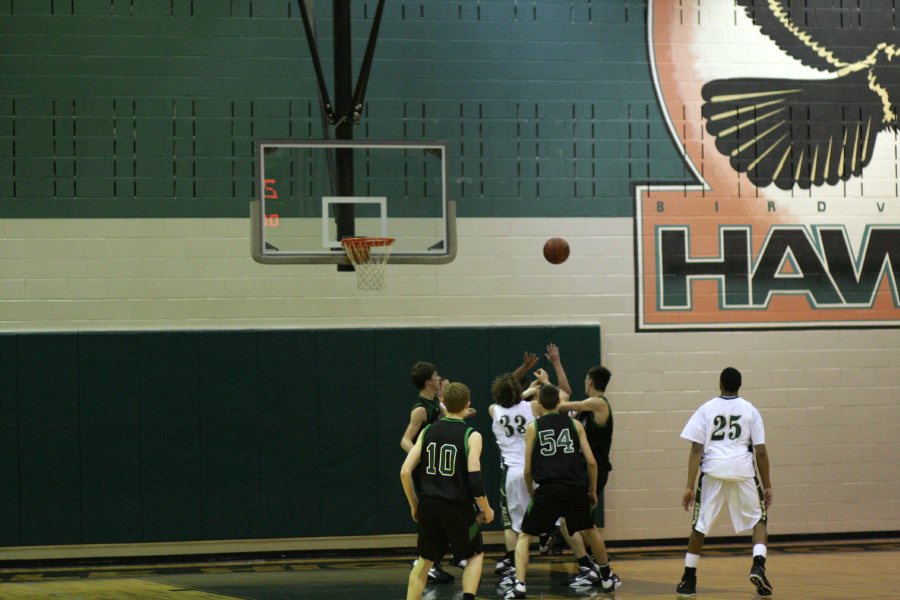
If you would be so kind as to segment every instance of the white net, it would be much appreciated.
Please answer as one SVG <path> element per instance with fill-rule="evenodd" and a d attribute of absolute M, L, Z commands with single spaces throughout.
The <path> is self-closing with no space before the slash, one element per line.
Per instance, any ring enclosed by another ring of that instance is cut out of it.
<path fill-rule="evenodd" d="M 357 286 L 359 290 L 375 291 L 385 289 L 384 276 L 387 262 L 393 246 L 394 238 L 367 237 L 369 238 L 344 238 L 341 242 L 350 261 L 353 265 L 357 275 Z"/>

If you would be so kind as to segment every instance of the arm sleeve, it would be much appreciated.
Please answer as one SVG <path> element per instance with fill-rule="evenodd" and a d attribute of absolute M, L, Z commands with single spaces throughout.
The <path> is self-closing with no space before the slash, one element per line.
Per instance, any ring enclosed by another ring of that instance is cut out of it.
<path fill-rule="evenodd" d="M 468 477 L 468 489 L 473 498 L 477 498 L 484 497 L 486 494 L 480 470 L 476 472 L 469 472 Z"/>

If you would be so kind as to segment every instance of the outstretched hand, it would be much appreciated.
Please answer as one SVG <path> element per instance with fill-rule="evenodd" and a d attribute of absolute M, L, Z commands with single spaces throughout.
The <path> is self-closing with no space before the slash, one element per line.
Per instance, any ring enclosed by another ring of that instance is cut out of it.
<path fill-rule="evenodd" d="M 549 384 L 549 376 L 545 370 L 538 368 L 534 373 L 535 378 L 543 385 Z"/>
<path fill-rule="evenodd" d="M 526 351 L 523 354 L 523 365 L 526 371 L 532 368 L 539 361 L 539 357 L 536 354 Z"/>
<path fill-rule="evenodd" d="M 561 361 L 558 347 L 555 343 L 551 343 L 547 345 L 547 350 L 545 356 L 551 364 L 555 366 L 560 364 Z"/>

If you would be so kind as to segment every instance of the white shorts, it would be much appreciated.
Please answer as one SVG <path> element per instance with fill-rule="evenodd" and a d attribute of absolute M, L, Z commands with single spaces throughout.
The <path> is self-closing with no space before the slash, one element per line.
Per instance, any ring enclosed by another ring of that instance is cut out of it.
<path fill-rule="evenodd" d="M 510 528 L 516 532 L 521 532 L 522 521 L 531 499 L 524 477 L 524 465 L 504 467 L 505 475 L 505 485 L 501 492 L 501 499 L 502 519 L 505 528 Z"/>
<path fill-rule="evenodd" d="M 739 481 L 723 480 L 702 473 L 699 481 L 693 519 L 693 528 L 704 535 L 709 532 L 724 504 L 728 505 L 734 531 L 737 533 L 752 529 L 759 521 L 767 519 L 762 493 L 755 478 Z"/>

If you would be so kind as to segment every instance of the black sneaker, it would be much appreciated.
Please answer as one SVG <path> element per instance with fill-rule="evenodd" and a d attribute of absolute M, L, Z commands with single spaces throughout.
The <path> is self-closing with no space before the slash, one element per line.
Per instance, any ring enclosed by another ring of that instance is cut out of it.
<path fill-rule="evenodd" d="M 696 595 L 696 575 L 690 575 L 684 574 L 681 581 L 676 588 L 676 592 L 681 596 L 688 596 L 692 597 Z"/>
<path fill-rule="evenodd" d="M 565 546 L 564 539 L 559 528 L 556 528 L 550 532 L 547 542 L 548 546 L 548 554 L 556 556 L 561 555 Z"/>
<path fill-rule="evenodd" d="M 428 581 L 434 583 L 440 583 L 442 584 L 454 582 L 454 576 L 443 570 L 439 564 L 435 563 L 428 572 Z"/>
<path fill-rule="evenodd" d="M 752 584 L 756 586 L 758 595 L 763 596 L 768 596 L 772 595 L 773 589 L 765 574 L 765 560 L 760 557 L 754 557 L 754 563 L 750 573 L 750 580 Z"/>
<path fill-rule="evenodd" d="M 549 555 L 550 549 L 551 537 L 550 533 L 539 534 L 539 553 L 543 556 Z"/>

